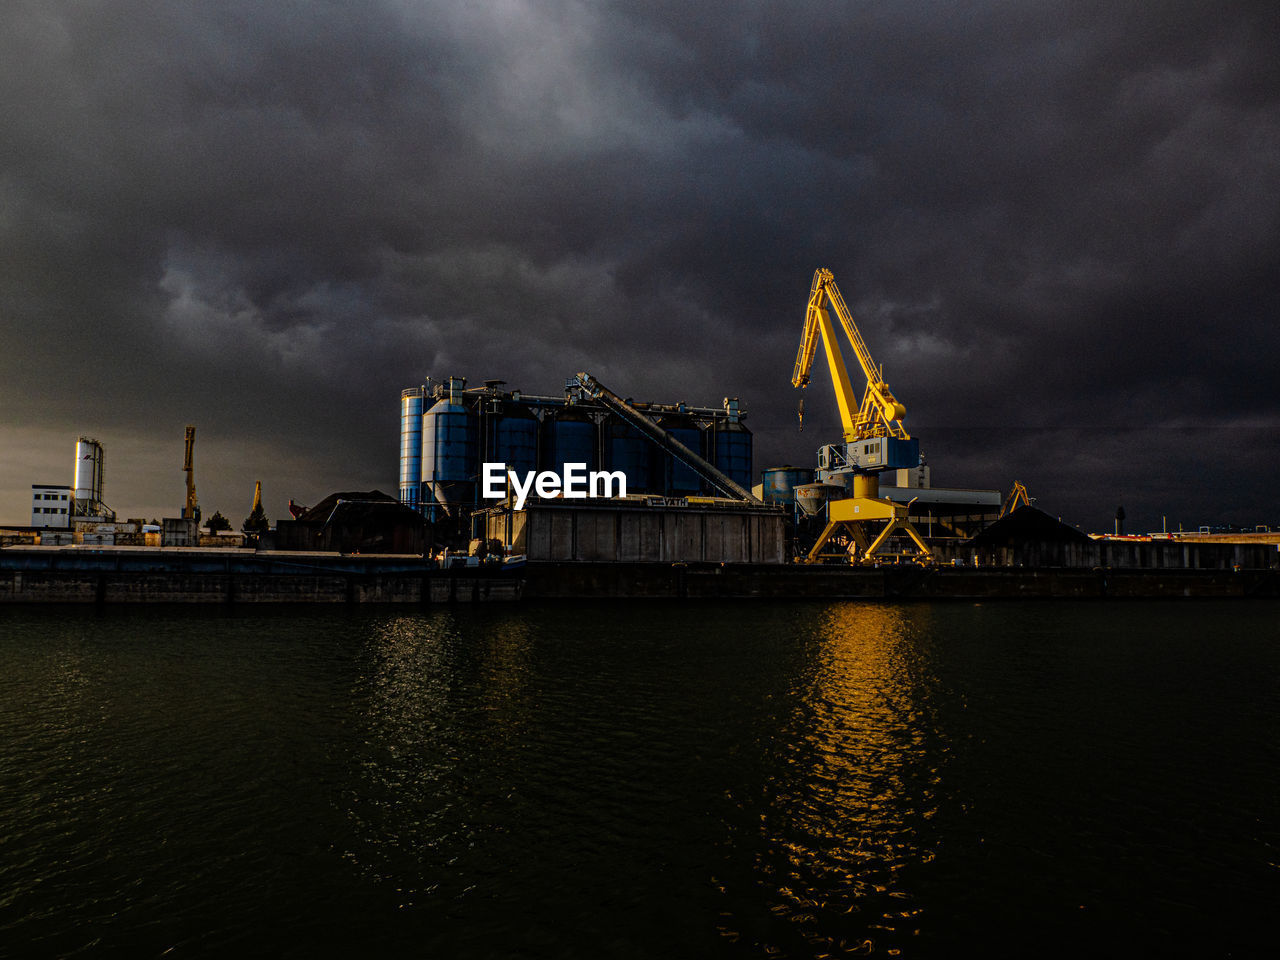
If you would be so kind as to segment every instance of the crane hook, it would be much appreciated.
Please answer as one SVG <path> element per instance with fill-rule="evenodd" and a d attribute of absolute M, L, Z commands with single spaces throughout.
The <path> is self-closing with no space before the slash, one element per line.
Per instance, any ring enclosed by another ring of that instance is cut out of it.
<path fill-rule="evenodd" d="M 799 401 L 797 413 L 798 421 L 798 432 L 803 432 L 804 406 L 804 397 L 802 396 Z"/>

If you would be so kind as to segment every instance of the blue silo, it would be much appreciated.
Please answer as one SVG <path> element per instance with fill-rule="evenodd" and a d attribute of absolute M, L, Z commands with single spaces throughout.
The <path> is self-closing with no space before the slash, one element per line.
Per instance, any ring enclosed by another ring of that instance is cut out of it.
<path fill-rule="evenodd" d="M 461 380 L 451 380 L 449 393 L 437 400 L 423 416 L 422 480 L 424 487 L 424 499 L 450 507 L 457 505 L 469 505 L 475 503 L 479 470 L 479 439 L 476 413 L 464 403 Z"/>
<path fill-rule="evenodd" d="M 752 466 L 753 438 L 750 430 L 740 422 L 717 423 L 712 436 L 712 461 L 716 467 L 741 486 L 748 490 L 752 487 L 753 473 Z"/>
<path fill-rule="evenodd" d="M 569 406 L 559 410 L 542 423 L 542 469 L 554 471 L 563 476 L 565 463 L 584 463 L 588 472 L 596 470 L 600 461 L 597 455 L 597 424 L 587 413 Z"/>
<path fill-rule="evenodd" d="M 522 478 L 529 472 L 537 469 L 538 434 L 539 424 L 533 413 L 525 405 L 508 400 L 499 401 L 491 408 L 487 428 L 487 442 L 486 461 L 506 464 L 507 469 L 514 471 Z"/>
<path fill-rule="evenodd" d="M 400 408 L 401 417 L 399 475 L 399 498 L 401 502 L 416 509 L 420 505 L 422 469 L 421 465 L 424 392 L 422 386 L 402 390 Z"/>
<path fill-rule="evenodd" d="M 661 477 L 663 494 L 681 497 L 699 494 L 702 488 L 702 479 L 694 469 L 679 459 L 652 444 L 652 475 L 655 482 Z M 699 456 L 703 455 L 701 432 L 692 418 L 678 414 L 666 414 L 657 421 L 658 425 L 672 437 Z"/>
<path fill-rule="evenodd" d="M 606 471 L 621 471 L 626 475 L 628 493 L 647 493 L 659 492 L 662 486 L 661 479 L 655 484 L 651 472 L 652 442 L 635 428 L 615 414 L 611 414 L 603 423 L 603 458 Z"/>
<path fill-rule="evenodd" d="M 788 506 L 793 504 L 795 487 L 814 483 L 814 470 L 810 468 L 798 468 L 789 466 L 766 468 L 762 476 L 762 500 L 767 503 L 782 504 Z"/>

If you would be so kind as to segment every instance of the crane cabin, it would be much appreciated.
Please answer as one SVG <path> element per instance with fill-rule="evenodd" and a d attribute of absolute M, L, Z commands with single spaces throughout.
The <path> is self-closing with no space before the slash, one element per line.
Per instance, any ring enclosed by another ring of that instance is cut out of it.
<path fill-rule="evenodd" d="M 818 468 L 822 473 L 831 474 L 858 471 L 877 471 L 889 469 L 908 469 L 918 467 L 920 454 L 918 439 L 883 436 L 843 443 L 823 445 L 818 452 Z"/>

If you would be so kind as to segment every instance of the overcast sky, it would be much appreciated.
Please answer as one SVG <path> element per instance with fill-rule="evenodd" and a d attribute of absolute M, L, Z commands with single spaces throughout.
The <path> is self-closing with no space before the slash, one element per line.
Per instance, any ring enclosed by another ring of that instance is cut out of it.
<path fill-rule="evenodd" d="M 31 483 L 70 483 L 77 436 L 96 436 L 106 447 L 106 501 L 123 516 L 177 516 L 184 498 L 183 427 L 197 424 L 197 484 L 205 516 L 219 509 L 239 527 L 260 478 L 269 517 L 340 489 L 397 489 L 399 391 L 428 377 L 501 378 L 529 393 L 555 394 L 581 368 L 628 397 L 709 405 L 739 395 L 756 436 L 756 466 L 814 463 L 816 446 L 839 438 L 835 406 L 825 374 L 806 393 L 805 432 L 797 434 L 790 376 L 813 269 L 829 266 L 932 465 L 935 484 L 1002 488 L 1022 479 L 1044 508 L 1088 529 L 1106 529 L 1119 503 L 1137 528 L 1222 521 L 1280 523 L 1275 487 L 1280 467 L 1280 6 L 1275 0 L 1051 2 L 549 2 L 7 0 L 0 16 L 0 521 L 28 522 Z"/>

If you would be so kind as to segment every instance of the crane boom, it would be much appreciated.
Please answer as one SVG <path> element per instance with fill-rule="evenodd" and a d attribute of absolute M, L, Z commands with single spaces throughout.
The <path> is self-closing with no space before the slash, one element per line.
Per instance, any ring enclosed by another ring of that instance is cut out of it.
<path fill-rule="evenodd" d="M 884 381 L 882 367 L 876 364 L 841 295 L 830 270 L 820 267 L 814 274 L 801 341 L 797 354 L 792 380 L 794 388 L 803 388 L 808 385 L 819 338 L 823 341 L 841 415 L 845 440 L 850 442 L 879 437 L 910 439 L 901 421 L 906 411 Z M 826 303 L 833 309 L 851 345 L 866 380 L 866 386 L 861 403 L 857 403 Z"/>
<path fill-rule="evenodd" d="M 186 474 L 186 502 L 182 514 L 184 519 L 198 519 L 196 489 L 194 481 L 193 455 L 195 431 L 195 425 L 188 425 L 186 429 L 185 438 L 184 470 Z"/>
<path fill-rule="evenodd" d="M 1032 500 L 1026 487 L 1021 482 L 1015 481 L 1012 488 L 1003 503 L 999 517 L 1003 517 L 1013 512 L 1021 506 L 1031 506 Z"/>

